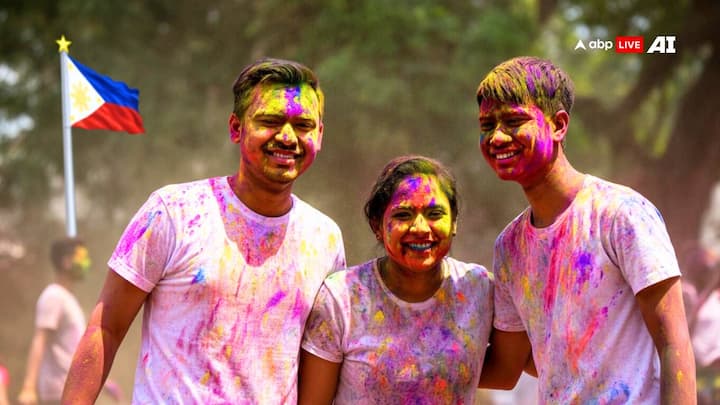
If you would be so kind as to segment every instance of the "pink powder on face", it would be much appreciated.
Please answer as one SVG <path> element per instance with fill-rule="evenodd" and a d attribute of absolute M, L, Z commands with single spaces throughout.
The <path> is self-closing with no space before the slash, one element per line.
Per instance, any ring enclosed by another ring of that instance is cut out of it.
<path fill-rule="evenodd" d="M 301 94 L 301 90 L 299 86 L 295 86 L 286 88 L 285 93 L 285 97 L 287 101 L 287 114 L 291 116 L 300 116 L 303 112 L 303 107 L 300 101 Z"/>
<path fill-rule="evenodd" d="M 553 153 L 554 147 L 554 141 L 552 137 L 553 130 L 548 121 L 547 118 L 539 107 L 535 106 L 534 111 L 535 117 L 535 121 L 539 124 L 537 133 L 535 135 L 534 145 L 538 152 L 542 152 L 544 156 L 549 156 Z"/>

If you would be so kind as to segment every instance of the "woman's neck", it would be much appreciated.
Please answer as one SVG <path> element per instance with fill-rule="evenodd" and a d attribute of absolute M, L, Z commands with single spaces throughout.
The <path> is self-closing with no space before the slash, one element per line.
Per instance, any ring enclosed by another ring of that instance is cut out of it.
<path fill-rule="evenodd" d="M 423 272 L 410 272 L 403 269 L 386 256 L 377 260 L 378 270 L 383 281 L 387 288 L 396 296 L 402 300 L 408 302 L 421 302 L 430 298 L 435 294 L 442 284 L 444 278 L 441 261 L 431 270 Z"/>

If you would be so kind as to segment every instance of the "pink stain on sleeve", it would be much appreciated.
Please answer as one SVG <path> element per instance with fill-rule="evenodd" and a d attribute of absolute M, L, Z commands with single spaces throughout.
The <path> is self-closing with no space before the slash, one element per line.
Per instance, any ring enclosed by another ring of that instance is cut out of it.
<path fill-rule="evenodd" d="M 197 226 L 201 218 L 200 215 L 196 215 L 195 217 L 188 222 L 188 227 L 191 228 Z"/>
<path fill-rule="evenodd" d="M 145 221 L 143 222 L 139 220 L 132 223 L 128 229 L 125 236 L 120 243 L 118 250 L 121 254 L 125 254 L 130 251 L 132 247 L 146 232 L 156 217 L 162 214 L 161 210 L 147 214 Z"/>

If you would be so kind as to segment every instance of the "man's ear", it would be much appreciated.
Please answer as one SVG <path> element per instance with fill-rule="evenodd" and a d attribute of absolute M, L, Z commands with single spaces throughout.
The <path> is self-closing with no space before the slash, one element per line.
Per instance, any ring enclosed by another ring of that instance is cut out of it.
<path fill-rule="evenodd" d="M 564 110 L 560 110 L 556 112 L 552 119 L 553 129 L 553 137 L 555 141 L 559 142 L 563 142 L 567 132 L 570 118 L 568 113 Z"/>
<path fill-rule="evenodd" d="M 242 129 L 242 122 L 233 111 L 230 116 L 228 122 L 229 131 L 230 139 L 233 143 L 240 143 L 240 136 Z"/>

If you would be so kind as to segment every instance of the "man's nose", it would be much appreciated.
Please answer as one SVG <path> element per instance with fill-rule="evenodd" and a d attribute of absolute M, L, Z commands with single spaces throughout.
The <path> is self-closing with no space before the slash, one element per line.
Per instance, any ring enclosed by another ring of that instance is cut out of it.
<path fill-rule="evenodd" d="M 294 127 L 288 122 L 281 127 L 280 131 L 276 134 L 275 139 L 280 142 L 287 145 L 292 145 L 297 143 L 297 138 Z"/>
<path fill-rule="evenodd" d="M 501 126 L 497 126 L 488 136 L 486 142 L 491 145 L 501 145 L 508 142 L 512 141 L 512 137 L 510 135 L 503 131 Z"/>

